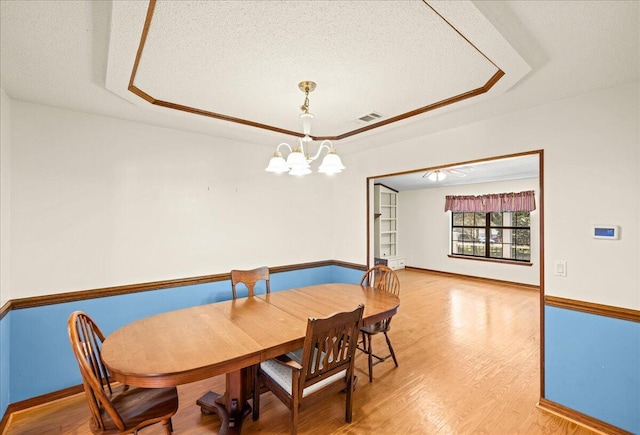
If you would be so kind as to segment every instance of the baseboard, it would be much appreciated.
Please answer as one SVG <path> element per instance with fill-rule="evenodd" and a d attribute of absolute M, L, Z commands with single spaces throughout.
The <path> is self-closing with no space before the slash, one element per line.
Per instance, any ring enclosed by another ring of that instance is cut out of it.
<path fill-rule="evenodd" d="M 577 411 L 544 398 L 540 398 L 537 407 L 542 410 L 548 412 L 586 428 L 592 431 L 605 435 L 633 435 L 633 433 L 627 431 Z"/>
<path fill-rule="evenodd" d="M 503 285 L 510 285 L 524 288 L 532 290 L 539 291 L 541 287 L 538 285 L 528 284 L 490 278 L 480 277 L 450 272 L 446 272 L 435 270 L 411 266 L 407 266 L 404 268 L 438 274 L 445 276 L 458 277 L 462 278 L 482 281 L 492 283 Z"/>
<path fill-rule="evenodd" d="M 11 419 L 12 414 L 21 411 L 39 406 L 48 404 L 55 401 L 67 398 L 80 393 L 84 392 L 84 388 L 82 384 L 77 385 L 25 400 L 13 403 L 8 406 L 0 422 L 0 434 L 4 434 L 4 431 Z"/>

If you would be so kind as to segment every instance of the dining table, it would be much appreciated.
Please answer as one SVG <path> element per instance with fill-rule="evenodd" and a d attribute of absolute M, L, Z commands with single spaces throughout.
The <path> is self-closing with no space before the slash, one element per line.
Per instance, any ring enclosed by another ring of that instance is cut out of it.
<path fill-rule="evenodd" d="M 389 318 L 396 314 L 400 303 L 397 296 L 362 285 L 342 283 L 331 283 L 301 287 L 170 311 L 137 320 L 118 329 L 107 337 L 102 346 L 102 357 L 114 380 L 135 387 L 160 388 L 185 384 L 224 374 L 226 391 L 222 394 L 208 392 L 196 402 L 204 413 L 215 412 L 221 417 L 220 434 L 240 434 L 244 418 L 252 411 L 248 401 L 252 392 L 252 377 L 258 363 L 303 347 L 308 319 L 326 317 L 338 312 L 351 311 L 360 304 L 364 305 L 363 326 Z"/>

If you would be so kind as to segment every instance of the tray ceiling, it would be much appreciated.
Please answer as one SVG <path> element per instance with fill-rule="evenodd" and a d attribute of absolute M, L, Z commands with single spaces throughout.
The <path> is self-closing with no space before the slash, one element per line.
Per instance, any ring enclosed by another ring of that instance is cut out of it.
<path fill-rule="evenodd" d="M 517 0 L 471 2 L 467 1 L 340 2 L 328 1 L 251 2 L 247 1 L 186 2 L 165 0 L 158 2 L 149 26 L 149 44 L 140 55 L 140 74 L 133 83 L 157 100 L 187 105 L 206 104 L 194 98 L 216 99 L 220 105 L 197 108 L 268 124 L 297 134 L 301 130 L 298 114 L 304 96 L 297 88 L 298 81 L 315 80 L 319 87 L 311 95 L 311 111 L 315 116 L 311 134 L 334 136 L 372 126 L 355 122 L 357 116 L 374 111 L 382 113 L 384 122 L 408 113 L 414 115 L 338 141 L 339 153 L 356 153 L 594 91 L 637 81 L 640 76 L 639 31 L 640 1 L 599 1 L 549 2 Z M 0 1 L 0 86 L 10 99 L 193 132 L 234 141 L 265 145 L 271 153 L 275 144 L 292 140 L 290 134 L 153 105 L 128 90 L 150 1 L 88 1 L 47 0 L 43 1 Z M 487 92 L 423 113 L 418 112 L 446 94 L 458 92 L 457 84 L 448 84 L 449 75 L 432 68 L 449 66 L 450 76 L 469 81 L 463 89 L 487 83 L 487 75 L 477 74 L 463 62 L 456 62 L 453 50 L 424 46 L 451 40 L 456 45 L 465 40 L 485 56 L 473 63 L 494 72 L 488 60 L 505 73 Z M 209 3 L 225 3 L 214 7 L 238 7 L 249 11 L 247 17 L 231 11 L 200 21 L 199 12 L 182 27 L 198 24 L 195 40 L 182 39 L 187 32 L 174 24 L 164 26 L 163 43 L 177 45 L 159 54 L 168 58 L 160 66 L 147 63 L 161 16 L 177 16 Z M 261 53 L 268 48 L 282 43 L 279 39 L 296 36 L 307 25 L 301 37 L 308 46 L 273 51 L 290 55 L 277 63 Z M 191 88 L 192 100 L 178 100 L 172 83 L 152 84 L 148 78 L 166 71 L 178 74 L 176 86 Z M 405 12 L 410 6 L 439 24 L 433 38 L 428 30 L 414 25 L 419 15 Z M 286 4 L 300 14 L 253 13 L 259 8 L 277 7 Z M 182 49 L 194 54 L 198 45 L 203 58 L 189 58 L 190 65 L 177 64 Z M 226 59 L 209 57 L 209 50 L 228 50 Z M 374 13 L 380 5 L 394 5 L 388 15 Z M 397 21 L 409 14 L 413 28 Z M 447 22 L 458 34 L 444 34 Z M 214 80 L 224 70 L 230 79 Z M 333 66 L 328 59 L 345 59 Z M 359 63 L 368 54 L 370 64 Z M 212 32 L 230 27 L 225 34 Z M 216 92 L 227 92 L 222 100 Z M 186 11 L 169 11 L 180 6 Z M 436 60 L 434 52 L 445 56 Z"/>
<path fill-rule="evenodd" d="M 185 116 L 203 116 L 292 135 L 301 135 L 300 108 L 305 96 L 297 87 L 302 80 L 313 80 L 319 85 L 310 95 L 310 112 L 315 115 L 311 133 L 314 138 L 342 139 L 365 131 L 476 101 L 503 93 L 529 72 L 530 68 L 500 34 L 470 2 L 425 2 L 417 1 L 245 1 L 223 2 L 181 1 L 113 2 L 106 87 L 134 104 L 158 110 L 179 111 Z M 382 116 L 368 124 L 357 119 L 373 111 Z"/>

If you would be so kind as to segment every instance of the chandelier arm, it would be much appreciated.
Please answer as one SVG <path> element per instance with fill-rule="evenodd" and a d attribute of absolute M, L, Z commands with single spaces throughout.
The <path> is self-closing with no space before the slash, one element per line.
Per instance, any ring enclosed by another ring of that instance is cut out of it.
<path fill-rule="evenodd" d="M 315 155 L 311 156 L 307 152 L 313 139 L 310 134 L 311 132 L 311 123 L 313 116 L 309 111 L 309 93 L 313 91 L 316 87 L 316 83 L 312 81 L 303 81 L 298 84 L 299 89 L 304 92 L 305 96 L 304 102 L 300 109 L 304 112 L 300 115 L 304 134 L 303 138 L 298 137 L 298 145 L 292 146 L 284 142 L 279 144 L 266 169 L 267 172 L 278 173 L 282 173 L 287 172 L 291 175 L 301 176 L 311 173 L 310 163 L 319 158 L 323 150 L 326 149 L 327 153 L 318 169 L 318 172 L 330 175 L 342 172 L 345 168 L 335 150 L 331 141 L 327 139 L 323 140 L 320 144 Z M 283 146 L 289 149 L 289 154 L 285 160 L 280 150 Z"/>
<path fill-rule="evenodd" d="M 317 152 L 314 156 L 309 158 L 309 160 L 313 161 L 317 159 L 320 155 L 320 154 L 323 149 L 327 149 L 327 151 L 329 151 L 333 150 L 333 145 L 331 141 L 329 140 L 324 140 L 320 145 Z"/>
<path fill-rule="evenodd" d="M 290 145 L 286 143 L 283 142 L 278 145 L 276 151 L 278 152 L 280 151 L 280 147 L 285 146 L 289 149 L 289 152 L 291 152 L 293 151 Z"/>

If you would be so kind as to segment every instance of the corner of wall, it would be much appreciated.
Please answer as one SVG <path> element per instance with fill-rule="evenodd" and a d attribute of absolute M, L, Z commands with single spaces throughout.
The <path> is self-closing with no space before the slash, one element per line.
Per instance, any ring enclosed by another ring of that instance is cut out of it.
<path fill-rule="evenodd" d="M 9 368 L 10 362 L 10 325 L 11 313 L 7 313 L 6 315 L 0 318 L 0 420 L 2 420 L 10 402 L 10 390 L 9 386 L 10 382 L 10 372 Z"/>
<path fill-rule="evenodd" d="M 11 100 L 2 88 L 0 88 L 0 306 L 4 305 L 9 299 L 9 288 L 10 278 L 9 271 L 10 259 L 9 255 L 10 239 L 10 189 L 11 137 L 10 133 L 11 125 L 10 120 Z"/>
<path fill-rule="evenodd" d="M 4 90 L 0 87 L 0 307 L 4 306 L 9 300 L 9 257 L 10 235 L 9 228 L 10 204 L 10 99 Z M 0 419 L 4 416 L 10 400 L 9 393 L 10 333 L 10 322 L 11 314 L 8 313 L 0 318 Z"/>

